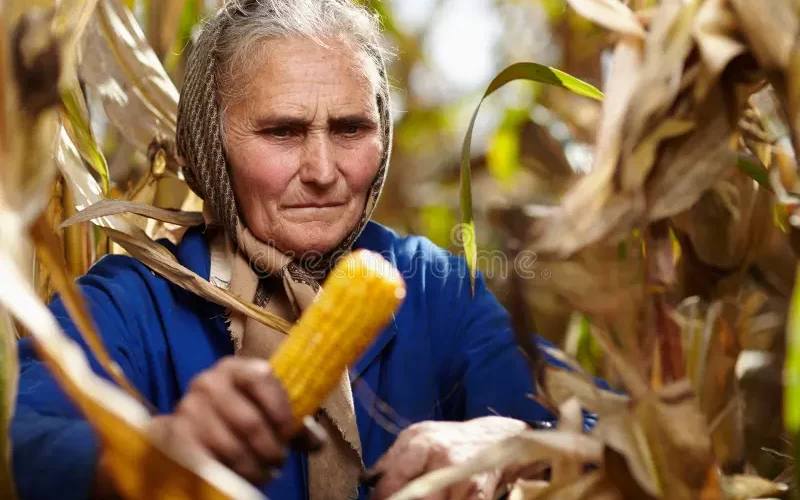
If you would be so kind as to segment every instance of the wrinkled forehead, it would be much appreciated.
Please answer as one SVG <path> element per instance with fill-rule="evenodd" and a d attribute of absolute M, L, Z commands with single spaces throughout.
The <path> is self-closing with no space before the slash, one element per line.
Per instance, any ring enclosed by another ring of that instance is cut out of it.
<path fill-rule="evenodd" d="M 252 42 L 247 52 L 228 61 L 222 61 L 218 75 L 218 89 L 221 101 L 226 105 L 231 105 L 243 99 L 267 98 L 279 95 L 297 100 L 304 96 L 291 94 L 293 90 L 302 91 L 302 84 L 312 82 L 324 87 L 336 87 L 344 99 L 352 102 L 361 100 L 375 107 L 382 83 L 379 67 L 380 62 L 343 36 L 328 36 L 318 39 L 311 39 L 300 36 L 287 36 L 275 38 L 267 38 Z"/>

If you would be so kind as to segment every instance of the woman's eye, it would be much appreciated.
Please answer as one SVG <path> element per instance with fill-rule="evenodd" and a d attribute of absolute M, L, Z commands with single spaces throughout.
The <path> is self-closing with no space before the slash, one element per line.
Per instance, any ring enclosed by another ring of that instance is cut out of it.
<path fill-rule="evenodd" d="M 286 138 L 290 137 L 292 131 L 289 128 L 284 127 L 271 129 L 265 131 L 266 134 L 277 138 Z"/>
<path fill-rule="evenodd" d="M 362 128 L 359 124 L 344 124 L 339 126 L 337 131 L 340 135 L 347 136 L 354 136 L 361 132 Z"/>

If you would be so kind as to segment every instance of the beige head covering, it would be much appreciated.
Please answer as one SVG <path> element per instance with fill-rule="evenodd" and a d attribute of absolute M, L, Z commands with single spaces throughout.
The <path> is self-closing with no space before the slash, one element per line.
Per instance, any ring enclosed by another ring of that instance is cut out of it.
<path fill-rule="evenodd" d="M 389 89 L 385 66 L 378 49 L 369 53 L 381 76 L 376 96 L 380 117 L 384 148 L 378 172 L 371 186 L 360 222 L 338 246 L 324 258 L 309 262 L 295 261 L 272 246 L 257 239 L 247 228 L 238 210 L 231 183 L 220 127 L 220 108 L 216 78 L 219 59 L 216 40 L 229 27 L 233 16 L 246 16 L 254 2 L 241 2 L 234 8 L 224 7 L 204 28 L 188 61 L 179 104 L 177 131 L 177 149 L 185 164 L 185 177 L 191 189 L 205 200 L 205 210 L 210 226 L 221 225 L 225 230 L 212 246 L 212 270 L 229 278 L 228 288 L 235 293 L 293 322 L 320 290 L 316 277 L 323 276 L 332 267 L 334 258 L 349 250 L 371 216 L 385 181 L 391 147 L 392 127 L 389 110 Z M 318 417 L 329 432 L 330 441 L 323 451 L 309 457 L 310 493 L 312 500 L 352 498 L 357 494 L 358 474 L 362 467 L 360 442 L 356 425 L 348 373 L 344 371 L 340 386 L 325 403 Z M 231 312 L 230 329 L 237 354 L 269 358 L 285 335 L 244 316 Z M 267 278 L 258 276 L 253 268 L 266 272 Z"/>

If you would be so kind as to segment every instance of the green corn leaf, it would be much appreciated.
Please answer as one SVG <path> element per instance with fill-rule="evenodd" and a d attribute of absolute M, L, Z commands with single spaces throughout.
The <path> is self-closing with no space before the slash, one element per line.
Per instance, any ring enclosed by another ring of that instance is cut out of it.
<path fill-rule="evenodd" d="M 787 347 L 784 369 L 784 422 L 787 431 L 795 443 L 794 452 L 796 461 L 800 456 L 800 449 L 797 445 L 800 440 L 800 268 L 799 266 L 791 299 L 786 331 Z M 795 484 L 800 484 L 800 467 L 795 467 Z"/>
<path fill-rule="evenodd" d="M 578 95 L 602 101 L 603 96 L 602 92 L 593 86 L 559 70 L 535 63 L 524 62 L 513 64 L 502 71 L 491 82 L 480 101 L 473 114 L 466 132 L 462 148 L 460 193 L 461 215 L 462 220 L 460 237 L 470 272 L 470 276 L 473 293 L 476 273 L 477 248 L 472 210 L 471 177 L 471 143 L 474 125 L 481 105 L 485 99 L 495 91 L 511 81 L 520 80 L 527 80 L 562 87 Z"/>
<path fill-rule="evenodd" d="M 748 155 L 737 154 L 736 161 L 737 168 L 749 177 L 757 182 L 761 186 L 769 191 L 773 191 L 769 178 L 769 173 L 757 159 Z"/>
<path fill-rule="evenodd" d="M 75 87 L 70 90 L 62 93 L 62 100 L 64 111 L 63 122 L 67 132 L 79 151 L 82 158 L 88 162 L 101 178 L 103 192 L 106 196 L 109 191 L 109 172 L 106 160 L 95 138 L 90 125 L 88 113 L 84 97 L 80 89 Z"/>

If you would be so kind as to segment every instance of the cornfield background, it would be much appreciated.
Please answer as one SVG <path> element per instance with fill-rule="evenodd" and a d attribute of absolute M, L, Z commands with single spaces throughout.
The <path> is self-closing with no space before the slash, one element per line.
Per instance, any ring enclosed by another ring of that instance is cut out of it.
<path fill-rule="evenodd" d="M 471 462 L 420 479 L 395 498 L 415 498 L 474 472 L 512 462 L 549 464 L 549 479 L 518 482 L 510 498 L 757 498 L 787 496 L 800 437 L 800 297 L 795 280 L 800 244 L 800 191 L 795 154 L 800 140 L 800 2 L 793 0 L 570 0 L 368 1 L 382 18 L 388 46 L 397 52 L 391 67 L 396 128 L 392 165 L 376 219 L 403 232 L 420 233 L 469 259 L 511 311 L 519 332 L 536 331 L 562 348 L 551 353 L 569 362 L 573 371 L 536 366 L 541 401 L 561 417 L 557 430 L 530 431 L 485 453 Z M 131 499 L 161 497 L 258 498 L 257 492 L 225 468 L 155 440 L 147 434 L 148 408 L 105 353 L 72 280 L 104 254 L 128 252 L 158 273 L 205 297 L 268 322 L 275 319 L 191 274 L 153 239 L 179 239 L 184 226 L 196 223 L 202 203 L 186 188 L 172 142 L 182 71 L 200 20 L 218 7 L 216 0 L 0 0 L 0 103 L 0 331 L 1 337 L 0 440 L 4 449 L 0 497 L 13 498 L 7 430 L 15 395 L 17 335 L 35 335 L 38 351 L 101 436 L 121 495 Z M 81 351 L 65 338 L 43 304 L 60 292 L 93 353 L 114 376 L 117 387 L 92 374 Z M 525 251 L 536 253 L 524 275 L 481 256 L 502 253 L 510 263 Z M 598 414 L 600 424 L 590 435 L 581 434 L 581 406 Z M 608 379 L 620 394 L 594 388 L 592 376 Z M 473 45 L 454 39 L 460 31 Z"/>

